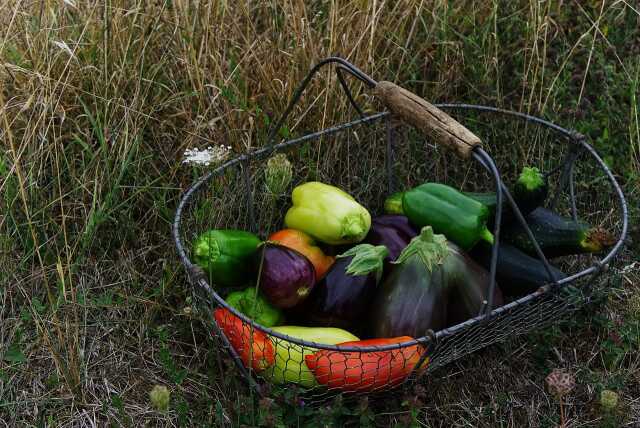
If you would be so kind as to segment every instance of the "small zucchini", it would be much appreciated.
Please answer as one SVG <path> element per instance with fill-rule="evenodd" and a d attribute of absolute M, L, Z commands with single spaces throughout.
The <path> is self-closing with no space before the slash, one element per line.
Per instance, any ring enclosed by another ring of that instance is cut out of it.
<path fill-rule="evenodd" d="M 548 257 L 558 257 L 575 254 L 590 253 L 598 253 L 610 247 L 615 243 L 615 239 L 611 233 L 600 227 L 592 227 L 586 223 L 580 221 L 576 222 L 570 218 L 564 217 L 546 208 L 538 208 L 526 217 L 527 223 L 544 254 Z M 536 255 L 534 246 L 521 224 L 515 222 L 505 228 L 501 236 L 505 241 L 514 245 L 530 255 Z"/>
<path fill-rule="evenodd" d="M 497 263 L 496 278 L 504 294 L 510 296 L 522 296 L 533 292 L 542 286 L 552 282 L 546 269 L 542 261 L 528 255 L 512 245 L 500 242 L 499 247 Z M 490 269 L 492 246 L 481 241 L 471 252 L 471 257 L 488 270 Z M 566 274 L 553 266 L 550 266 L 552 274 L 557 281 L 566 278 Z"/>
<path fill-rule="evenodd" d="M 525 216 L 537 208 L 543 205 L 548 195 L 548 182 L 546 178 L 536 167 L 524 167 L 520 175 L 513 188 L 513 198 L 521 212 Z"/>
<path fill-rule="evenodd" d="M 524 167 L 518 179 L 512 189 L 512 196 L 523 216 L 527 215 L 537 208 L 543 205 L 548 195 L 548 184 L 546 179 L 537 167 Z M 489 208 L 490 216 L 489 224 L 493 224 L 497 206 L 497 198 L 495 193 L 491 192 L 464 192 L 465 195 L 485 205 Z M 501 204 L 503 208 L 502 219 L 502 223 L 506 224 L 514 221 L 515 216 L 510 205 L 504 196 Z"/>

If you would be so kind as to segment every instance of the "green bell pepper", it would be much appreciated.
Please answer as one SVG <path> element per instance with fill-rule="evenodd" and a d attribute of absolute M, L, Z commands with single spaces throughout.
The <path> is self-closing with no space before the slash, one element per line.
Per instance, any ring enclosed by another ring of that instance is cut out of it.
<path fill-rule="evenodd" d="M 261 325 L 267 327 L 271 327 L 280 324 L 283 320 L 283 313 L 278 309 L 270 305 L 262 294 L 257 291 L 255 287 L 251 286 L 243 290 L 233 292 L 227 296 L 226 301 L 229 305 L 241 312 Z"/>
<path fill-rule="evenodd" d="M 308 182 L 293 189 L 292 196 L 293 206 L 286 212 L 285 221 L 287 227 L 305 232 L 318 240 L 328 244 L 334 245 L 360 242 L 365 238 L 371 225 L 371 217 L 368 211 L 356 201 L 353 197 L 337 187 L 318 182 Z"/>
<path fill-rule="evenodd" d="M 198 236 L 193 246 L 193 257 L 195 262 L 210 275 L 212 281 L 219 285 L 226 287 L 237 286 L 249 279 L 254 269 L 249 268 L 251 259 L 257 251 L 258 247 L 261 243 L 260 239 L 253 234 L 245 231 L 235 230 L 210 230 Z"/>
<path fill-rule="evenodd" d="M 493 244 L 493 235 L 486 227 L 489 214 L 489 209 L 483 204 L 465 195 L 453 188 L 439 183 L 425 183 L 404 193 L 403 198 L 403 209 L 405 214 L 414 225 L 421 228 L 428 225 L 433 227 L 434 232 L 442 234 L 465 250 L 470 250 L 481 238 Z"/>

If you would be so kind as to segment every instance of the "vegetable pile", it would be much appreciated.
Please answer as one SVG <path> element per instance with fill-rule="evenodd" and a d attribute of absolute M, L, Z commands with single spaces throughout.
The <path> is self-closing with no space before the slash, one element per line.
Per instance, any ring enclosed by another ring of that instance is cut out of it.
<path fill-rule="evenodd" d="M 415 339 L 484 314 L 490 299 L 494 308 L 568 276 L 556 267 L 546 268 L 508 204 L 503 205 L 501 241 L 498 245 L 496 284 L 491 297 L 489 268 L 494 240 L 496 194 L 463 192 L 441 183 L 424 183 L 389 196 L 384 205 L 385 214 L 372 218 L 367 209 L 342 189 L 319 182 L 308 182 L 295 187 L 291 195 L 292 203 L 284 219 L 285 228 L 272 234 L 264 241 L 249 232 L 237 230 L 208 230 L 194 241 L 193 259 L 209 276 L 211 283 L 225 295 L 226 306 L 213 311 L 216 323 L 243 364 L 274 383 L 296 383 L 304 387 L 321 385 L 343 391 L 371 391 L 399 384 L 427 367 L 429 358 L 423 345 Z M 553 258 L 574 254 L 599 252 L 614 244 L 612 237 L 606 230 L 564 217 L 543 207 L 548 193 L 547 181 L 537 168 L 525 167 L 512 188 L 514 199 L 546 257 Z M 334 345 L 334 351 L 292 344 L 287 337 L 317 344 Z"/>

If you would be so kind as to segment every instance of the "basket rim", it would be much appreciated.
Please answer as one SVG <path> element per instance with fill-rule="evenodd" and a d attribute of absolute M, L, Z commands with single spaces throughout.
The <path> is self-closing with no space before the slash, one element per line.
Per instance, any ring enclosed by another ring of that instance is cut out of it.
<path fill-rule="evenodd" d="M 503 312 L 538 298 L 547 293 L 556 291 L 559 286 L 565 286 L 579 278 L 603 272 L 622 247 L 627 234 L 628 224 L 628 210 L 623 191 L 612 173 L 593 147 L 586 142 L 587 137 L 575 131 L 564 128 L 556 124 L 538 117 L 514 111 L 488 106 L 459 103 L 443 103 L 433 105 L 444 110 L 472 110 L 509 116 L 536 124 L 553 130 L 568 138 L 568 143 L 578 144 L 588 152 L 605 173 L 618 198 L 622 220 L 622 229 L 617 241 L 608 253 L 593 265 L 561 280 L 554 284 L 548 284 L 529 294 L 500 307 L 494 308 L 489 313 L 472 318 L 453 326 L 438 331 L 431 335 L 427 335 L 404 342 L 379 346 L 349 346 L 329 345 L 301 339 L 277 332 L 256 322 L 231 306 L 210 286 L 205 275 L 201 274 L 186 254 L 180 233 L 182 213 L 196 191 L 203 185 L 233 165 L 251 160 L 264 158 L 273 153 L 322 135 L 329 135 L 359 125 L 376 122 L 392 115 L 388 112 L 379 112 L 361 118 L 276 144 L 260 148 L 238 156 L 224 163 L 197 180 L 185 191 L 177 207 L 172 228 L 173 239 L 181 262 L 187 271 L 191 283 L 200 287 L 218 306 L 226 309 L 254 328 L 266 334 L 299 346 L 321 350 L 348 352 L 377 352 L 398 349 L 418 345 L 428 346 L 435 341 L 442 339 L 479 323 L 488 321 Z"/>

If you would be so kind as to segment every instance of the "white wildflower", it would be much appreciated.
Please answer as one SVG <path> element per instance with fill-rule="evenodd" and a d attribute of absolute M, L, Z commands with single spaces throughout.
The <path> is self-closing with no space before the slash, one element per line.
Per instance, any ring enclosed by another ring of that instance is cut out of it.
<path fill-rule="evenodd" d="M 210 146 L 204 149 L 192 148 L 194 149 L 186 149 L 182 163 L 203 166 L 207 166 L 219 163 L 227 158 L 231 152 L 231 146 L 220 145 L 213 147 Z"/>
<path fill-rule="evenodd" d="M 52 44 L 68 53 L 72 58 L 76 59 L 76 57 L 74 53 L 67 43 L 63 41 L 52 41 Z"/>

